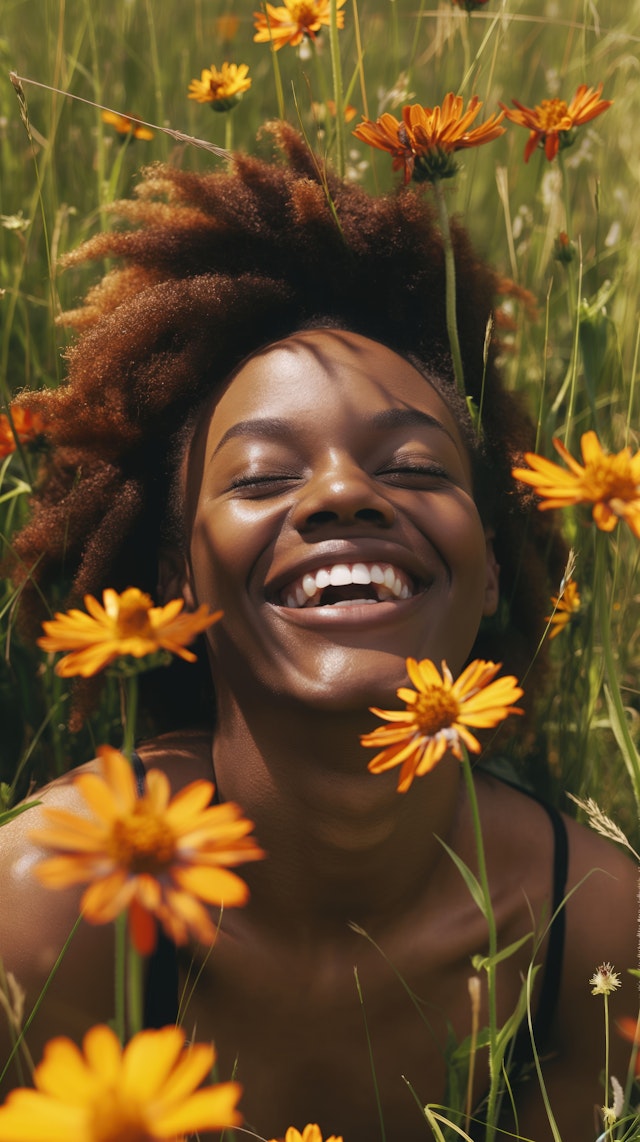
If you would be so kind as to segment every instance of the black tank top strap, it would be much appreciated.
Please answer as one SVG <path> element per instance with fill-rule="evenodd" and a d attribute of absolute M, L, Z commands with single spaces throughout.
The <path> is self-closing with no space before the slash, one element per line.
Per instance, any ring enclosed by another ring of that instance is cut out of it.
<path fill-rule="evenodd" d="M 144 1000 L 144 1027 L 150 1029 L 157 1029 L 177 1023 L 179 984 L 177 953 L 175 945 L 166 935 L 163 929 L 159 926 L 156 946 L 147 963 Z M 134 750 L 131 757 L 138 795 L 142 796 L 145 790 L 146 776 L 144 765 L 138 753 Z"/>

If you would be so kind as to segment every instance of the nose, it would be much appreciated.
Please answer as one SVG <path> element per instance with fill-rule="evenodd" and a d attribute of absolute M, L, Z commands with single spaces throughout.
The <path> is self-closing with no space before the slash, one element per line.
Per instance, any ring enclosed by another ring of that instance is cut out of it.
<path fill-rule="evenodd" d="M 391 527 L 395 519 L 395 511 L 392 504 L 380 492 L 375 483 L 362 468 L 354 462 L 334 458 L 333 462 L 311 476 L 305 485 L 293 511 L 293 524 L 301 532 L 313 530 L 330 524 L 345 525 L 363 523 L 385 528 Z"/>

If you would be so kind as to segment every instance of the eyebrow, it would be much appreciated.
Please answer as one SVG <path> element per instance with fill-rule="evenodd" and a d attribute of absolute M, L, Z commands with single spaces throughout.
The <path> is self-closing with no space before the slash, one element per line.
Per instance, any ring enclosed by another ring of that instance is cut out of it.
<path fill-rule="evenodd" d="M 425 428 L 434 429 L 443 433 L 456 444 L 454 436 L 439 419 L 430 414 L 413 408 L 406 407 L 385 409 L 375 414 L 369 419 L 368 426 L 371 430 L 390 431 L 406 428 Z M 231 426 L 223 435 L 213 452 L 212 459 L 229 440 L 239 437 L 247 437 L 276 440 L 297 435 L 296 431 L 290 422 L 285 419 L 268 417 L 241 421 Z"/>

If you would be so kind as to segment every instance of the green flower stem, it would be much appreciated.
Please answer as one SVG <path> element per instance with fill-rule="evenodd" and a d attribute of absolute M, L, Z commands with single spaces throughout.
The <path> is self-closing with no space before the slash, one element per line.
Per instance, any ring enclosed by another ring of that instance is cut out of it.
<path fill-rule="evenodd" d="M 115 965 L 114 988 L 115 1005 L 114 1022 L 114 1030 L 120 1042 L 124 1047 L 126 1040 L 126 991 L 125 978 L 128 940 L 127 929 L 127 913 L 121 913 L 114 922 L 115 934 Z"/>
<path fill-rule="evenodd" d="M 485 1142 L 493 1142 L 496 1131 L 496 1116 L 501 1070 L 496 1051 L 497 1032 L 496 976 L 497 932 L 491 898 L 478 803 L 472 768 L 467 750 L 461 742 L 462 754 L 462 770 L 472 816 L 478 866 L 478 877 L 484 904 L 484 914 L 489 928 L 487 976 L 489 1019 L 489 1052 L 490 1086 L 487 1108 Z"/>
<path fill-rule="evenodd" d="M 266 9 L 266 5 L 263 1 L 260 5 L 260 7 L 265 17 L 269 34 L 270 49 L 273 69 L 274 73 L 274 79 L 278 109 L 278 115 L 280 119 L 285 119 L 283 87 L 278 58 L 273 39 L 271 27 Z"/>
<path fill-rule="evenodd" d="M 128 1031 L 130 1039 L 143 1029 L 143 1014 L 144 958 L 133 945 L 129 938 L 127 952 L 127 1001 Z"/>
<path fill-rule="evenodd" d="M 611 639 L 610 620 L 610 608 L 607 590 L 607 567 L 611 541 L 608 533 L 598 531 L 596 535 L 596 556 L 595 560 L 594 589 L 597 607 L 597 615 L 600 631 L 604 672 L 609 690 L 610 701 L 616 718 L 617 740 L 623 754 L 632 783 L 637 807 L 640 812 L 640 758 L 632 736 L 620 688 L 617 666 Z"/>
<path fill-rule="evenodd" d="M 566 232 L 570 242 L 572 238 L 571 206 L 569 194 L 569 183 L 562 148 L 558 153 L 558 163 L 561 174 L 565 216 Z M 576 283 L 573 262 L 568 262 L 567 271 L 569 287 L 569 312 L 572 322 L 577 314 L 578 298 L 576 292 Z"/>
<path fill-rule="evenodd" d="M 337 171 L 340 178 L 344 178 L 346 162 L 345 157 L 345 127 L 343 109 L 344 101 L 340 55 L 339 32 L 337 21 L 337 0 L 330 0 L 330 43 L 336 122 Z"/>
<path fill-rule="evenodd" d="M 456 286 L 454 254 L 445 195 L 441 179 L 433 178 L 433 184 L 437 207 L 439 224 L 442 239 L 445 258 L 446 299 L 446 317 L 447 329 L 457 389 L 461 395 L 465 397 L 464 377 L 457 325 L 456 308 Z"/>
<path fill-rule="evenodd" d="M 138 701 L 138 673 L 133 673 L 126 680 L 126 687 L 124 681 L 120 684 L 124 686 L 123 704 L 124 708 L 123 713 L 124 730 L 122 752 L 130 761 L 134 752 Z"/>
<path fill-rule="evenodd" d="M 610 1057 L 610 1024 L 608 1004 L 609 995 L 606 992 L 603 996 L 604 1002 L 605 1043 L 605 1068 L 604 1072 L 605 1106 L 609 1106 L 609 1090 L 610 1086 L 609 1079 Z M 606 1132 L 608 1138 L 613 1139 L 613 1127 L 609 1125 Z"/>
<path fill-rule="evenodd" d="M 231 109 L 225 113 L 225 140 L 224 145 L 226 150 L 229 152 L 233 152 L 233 125 L 231 116 L 232 114 Z"/>

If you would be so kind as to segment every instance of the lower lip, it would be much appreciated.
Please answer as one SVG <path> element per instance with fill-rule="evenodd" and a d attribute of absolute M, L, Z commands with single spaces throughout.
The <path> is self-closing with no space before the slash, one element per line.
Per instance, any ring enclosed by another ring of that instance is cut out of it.
<path fill-rule="evenodd" d="M 403 617 L 415 607 L 424 597 L 427 591 L 423 590 L 407 599 L 380 602 L 373 604 L 362 604 L 301 608 L 290 608 L 276 604 L 270 604 L 286 620 L 307 628 L 342 627 L 370 627 L 388 623 Z"/>

